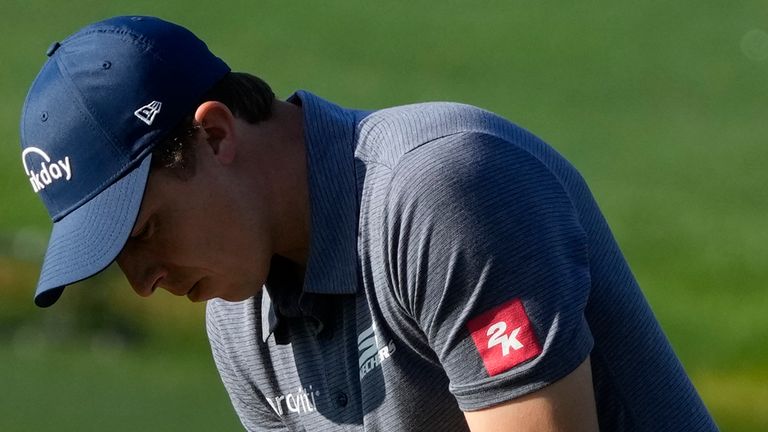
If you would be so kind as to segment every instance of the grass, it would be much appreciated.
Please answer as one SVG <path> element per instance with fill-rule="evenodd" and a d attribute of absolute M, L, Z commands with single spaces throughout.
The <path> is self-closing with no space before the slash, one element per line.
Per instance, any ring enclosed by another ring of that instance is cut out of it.
<path fill-rule="evenodd" d="M 0 381 L 3 385 L 0 421 L 0 430 L 11 432 L 60 430 L 69 431 L 89 430 L 130 431 L 175 431 L 184 432 L 192 430 L 236 431 L 242 430 L 206 351 L 198 350 L 182 350 L 177 347 L 167 351 L 160 345 L 136 351 L 92 346 L 72 346 L 65 348 L 45 348 L 26 340 L 0 347 L 0 361 L 4 366 L 0 371 Z"/>
<path fill-rule="evenodd" d="M 700 391 L 706 396 L 710 407 L 716 414 L 723 431 L 763 431 L 768 423 L 768 412 L 765 408 L 765 402 L 768 398 L 768 387 L 764 384 L 768 382 L 768 374 L 765 369 L 746 369 L 742 368 L 735 371 L 709 371 L 693 376 Z"/>
<path fill-rule="evenodd" d="M 18 160 L 18 116 L 26 89 L 41 65 L 47 45 L 89 21 L 124 13 L 155 14 L 189 26 L 235 69 L 259 73 L 284 97 L 296 88 L 306 88 L 345 106 L 372 108 L 425 100 L 455 100 L 489 108 L 532 130 L 563 153 L 583 172 L 664 329 L 724 431 L 767 431 L 768 305 L 764 281 L 768 279 L 768 231 L 764 222 L 768 209 L 768 152 L 765 147 L 768 125 L 764 120 L 768 67 L 759 43 L 745 47 L 745 38 L 768 30 L 768 10 L 757 0 L 728 5 L 713 0 L 627 3 L 589 0 L 575 3 L 490 1 L 469 7 L 463 2 L 396 1 L 359 3 L 340 0 L 315 3 L 224 1 L 213 3 L 75 0 L 66 9 L 49 0 L 29 2 L 10 0 L 0 18 L 5 43 L 0 48 L 0 131 L 7 141 L 0 148 L 0 293 L 0 323 L 38 323 L 47 320 L 29 304 L 35 269 L 49 224 L 44 209 L 30 190 Z M 124 374 L 101 369 L 90 350 L 56 350 L 27 358 L 2 344 L 0 385 L 18 393 L 23 404 L 0 403 L 0 418 L 21 417 L 20 429 L 45 430 L 45 421 L 78 430 L 77 419 L 87 422 L 94 414 L 87 404 L 104 407 L 98 421 L 156 430 L 172 430 L 172 426 L 150 427 L 127 412 L 151 412 L 158 425 L 184 421 L 195 401 L 185 398 L 208 387 L 203 380 L 215 373 L 207 357 L 187 352 L 181 343 L 168 342 L 167 348 L 113 354 Z M 200 324 L 200 312 L 165 301 L 136 303 L 123 297 L 123 284 L 98 304 L 111 304 L 146 334 L 164 333 L 166 342 Z M 185 401 L 161 411 L 146 405 L 144 389 L 157 379 L 160 398 Z M 62 389 L 72 391 L 59 402 L 70 409 L 36 415 L 37 402 Z M 164 376 L 184 369 L 202 380 L 171 386 Z M 65 375 L 84 377 L 90 367 L 100 374 L 93 379 L 56 384 Z M 228 404 L 217 383 L 204 404 Z M 125 387 L 122 402 L 113 402 L 109 388 Z M 124 411 L 106 409 L 100 400 L 123 404 Z M 189 430 L 206 430 L 202 420 L 185 423 Z M 69 368 L 53 374 L 53 360 L 59 360 Z M 73 324 L 73 332 L 101 324 Z M 201 363 L 184 363 L 185 357 L 195 357 Z M 66 405 L 82 397 L 86 405 Z"/>

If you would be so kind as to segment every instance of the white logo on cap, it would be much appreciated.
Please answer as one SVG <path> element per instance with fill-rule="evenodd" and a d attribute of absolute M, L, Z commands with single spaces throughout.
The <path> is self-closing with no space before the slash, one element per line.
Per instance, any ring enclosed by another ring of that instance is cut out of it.
<path fill-rule="evenodd" d="M 135 116 L 144 122 L 148 125 L 152 125 L 155 117 L 161 110 L 162 103 L 158 101 L 152 101 L 152 102 L 137 109 L 134 113 Z"/>
<path fill-rule="evenodd" d="M 34 147 L 30 147 L 23 150 L 22 155 L 22 160 L 25 171 L 28 176 L 33 187 L 34 192 L 39 192 L 52 183 L 62 178 L 68 181 L 72 178 L 72 171 L 69 157 L 67 156 L 62 160 L 51 163 L 51 158 L 41 149 Z M 35 153 L 42 157 L 42 161 L 38 170 L 30 169 L 27 163 L 26 158 L 29 153 Z"/>

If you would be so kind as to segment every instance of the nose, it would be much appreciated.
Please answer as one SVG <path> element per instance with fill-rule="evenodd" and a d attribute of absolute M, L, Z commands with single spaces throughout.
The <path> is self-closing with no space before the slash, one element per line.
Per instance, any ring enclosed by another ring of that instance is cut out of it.
<path fill-rule="evenodd" d="M 165 273 L 161 268 L 151 265 L 151 262 L 144 256 L 137 256 L 137 254 L 131 253 L 130 248 L 125 248 L 118 256 L 116 260 L 119 267 L 126 277 L 133 290 L 140 296 L 145 297 L 150 297 L 157 287 L 159 282 L 165 277 Z"/>

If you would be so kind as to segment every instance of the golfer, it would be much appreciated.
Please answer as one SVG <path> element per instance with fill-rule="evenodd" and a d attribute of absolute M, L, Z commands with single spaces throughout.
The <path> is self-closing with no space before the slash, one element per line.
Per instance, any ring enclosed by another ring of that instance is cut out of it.
<path fill-rule="evenodd" d="M 244 429 L 302 431 L 713 431 L 717 429 L 655 319 L 584 180 L 556 151 L 527 131 L 488 111 L 455 103 L 427 103 L 370 111 L 347 109 L 305 90 L 279 101 L 264 81 L 250 74 L 233 72 L 188 30 L 158 18 L 115 17 L 88 26 L 52 46 L 23 106 L 21 130 L 23 170 L 54 221 L 34 301 L 41 307 L 52 305 L 66 286 L 89 277 L 116 261 L 138 295 L 150 296 L 157 288 L 207 304 L 207 328 L 215 362 Z"/>

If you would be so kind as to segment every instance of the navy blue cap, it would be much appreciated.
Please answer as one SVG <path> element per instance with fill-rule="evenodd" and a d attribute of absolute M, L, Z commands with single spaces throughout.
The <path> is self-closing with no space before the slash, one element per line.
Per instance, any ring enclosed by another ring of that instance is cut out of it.
<path fill-rule="evenodd" d="M 211 53 L 203 42 L 185 28 L 153 17 L 114 17 L 85 27 L 61 42 L 54 43 L 47 51 L 48 58 L 30 89 L 23 108 L 21 122 L 22 163 L 31 187 L 42 199 L 53 221 L 53 228 L 35 294 L 35 303 L 42 307 L 50 306 L 59 298 L 65 286 L 95 275 L 112 263 L 127 241 L 139 211 L 149 171 L 153 147 L 193 111 L 203 94 L 231 70 L 225 63 Z"/>

